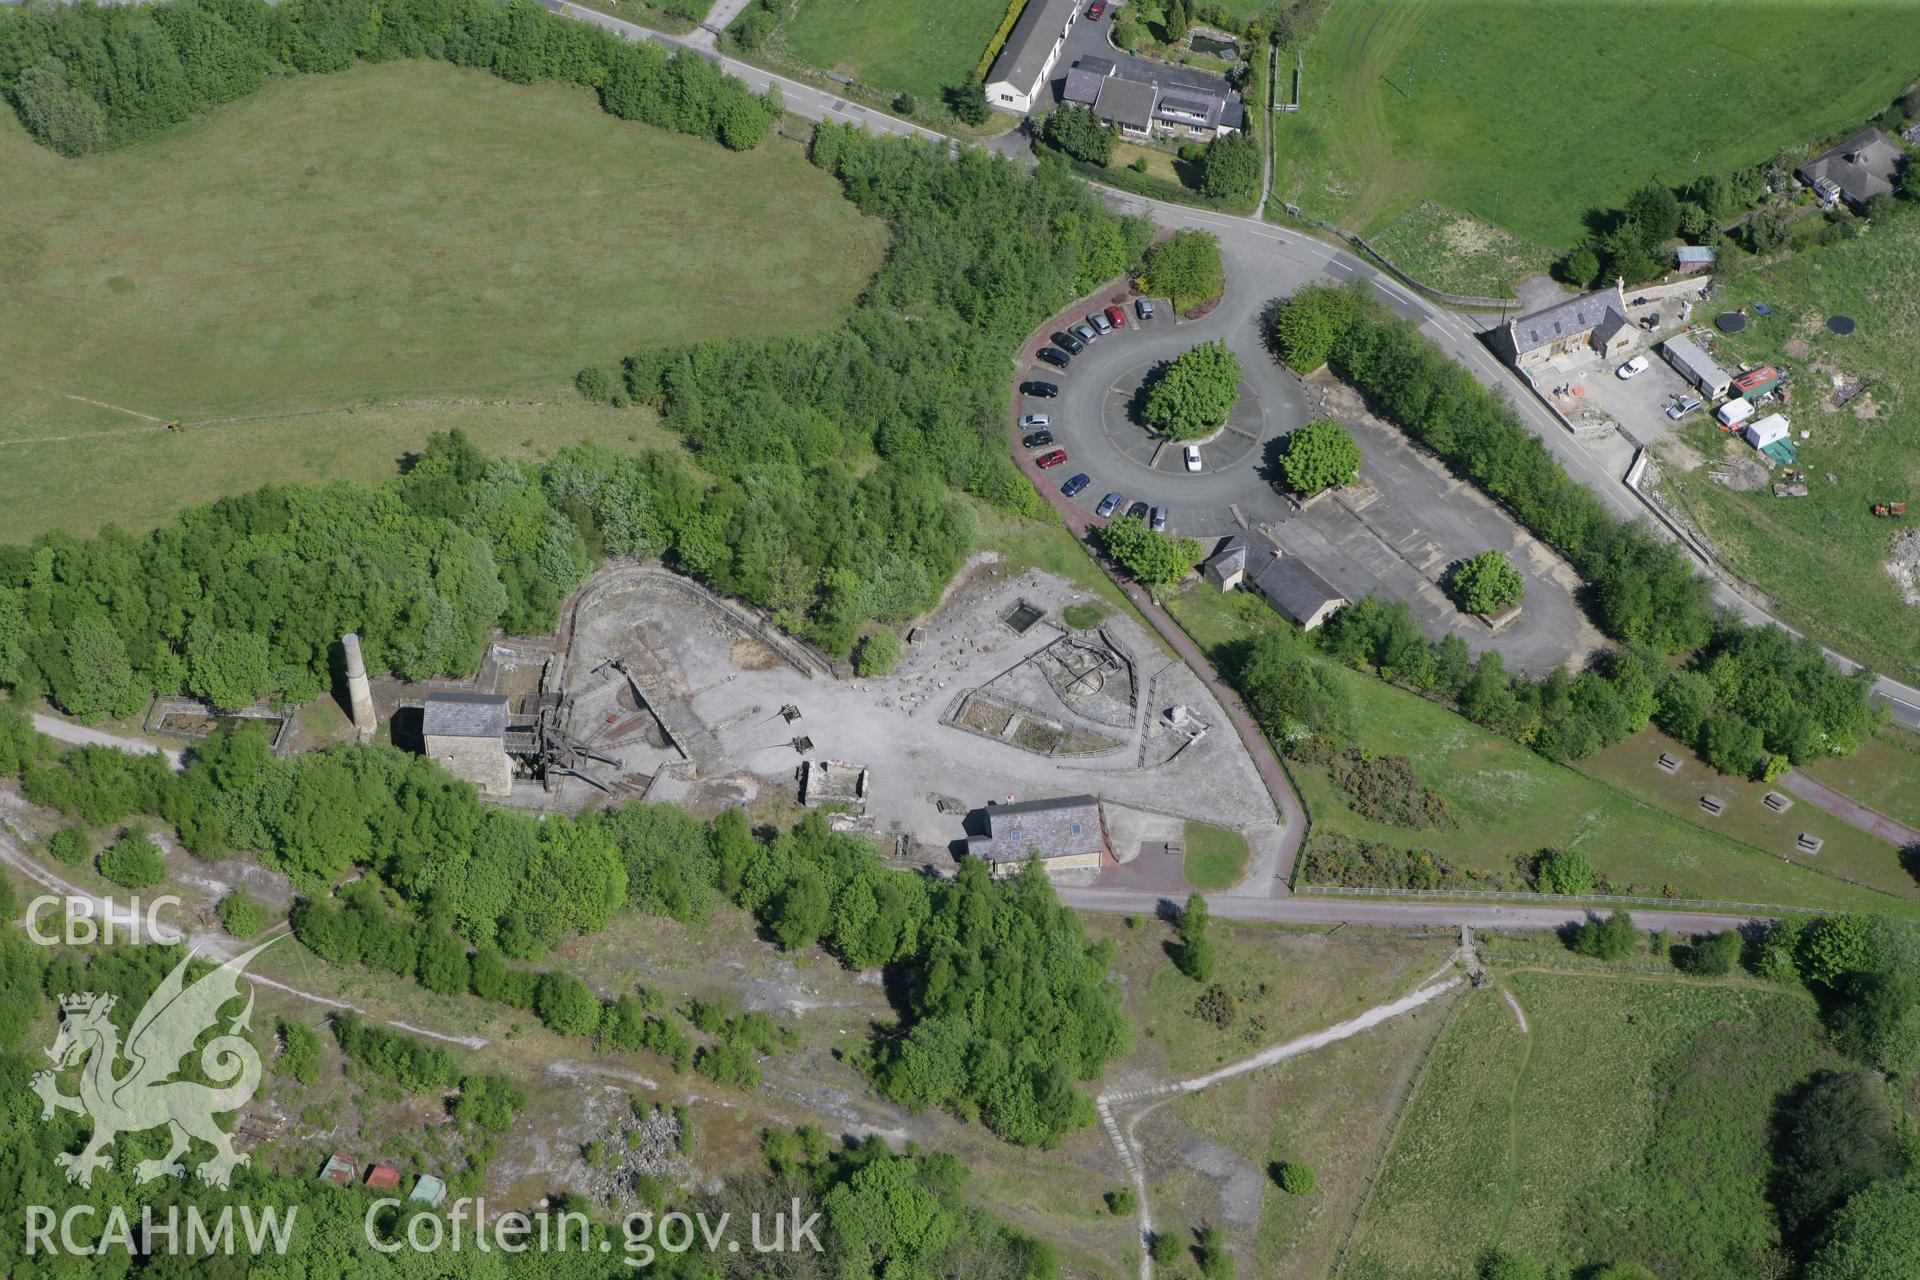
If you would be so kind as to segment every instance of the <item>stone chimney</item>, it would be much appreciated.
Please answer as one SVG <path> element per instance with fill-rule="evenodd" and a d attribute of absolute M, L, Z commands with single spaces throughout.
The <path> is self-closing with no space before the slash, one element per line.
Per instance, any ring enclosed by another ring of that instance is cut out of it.
<path fill-rule="evenodd" d="M 363 745 L 371 742 L 375 734 L 377 721 L 369 683 L 357 634 L 348 633 L 341 638 L 345 661 L 346 677 L 352 720 L 359 740 Z"/>

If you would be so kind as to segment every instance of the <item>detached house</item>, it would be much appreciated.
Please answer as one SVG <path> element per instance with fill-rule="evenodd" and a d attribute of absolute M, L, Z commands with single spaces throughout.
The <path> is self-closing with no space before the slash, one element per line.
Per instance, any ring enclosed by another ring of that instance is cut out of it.
<path fill-rule="evenodd" d="M 1511 320 L 1493 334 L 1501 355 L 1517 368 L 1530 371 L 1564 355 L 1593 353 L 1608 358 L 1624 352 L 1632 343 L 1632 332 L 1628 320 L 1622 282 L 1617 279 L 1613 285 Z"/>

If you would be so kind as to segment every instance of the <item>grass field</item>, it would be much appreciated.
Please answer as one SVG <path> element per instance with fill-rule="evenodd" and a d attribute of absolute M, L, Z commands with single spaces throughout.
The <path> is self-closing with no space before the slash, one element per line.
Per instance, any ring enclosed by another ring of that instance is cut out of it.
<path fill-rule="evenodd" d="M 1430 201 L 1421 201 L 1369 239 L 1374 246 L 1392 262 L 1421 283 L 1438 290 L 1467 296 L 1510 297 L 1507 282 L 1547 270 L 1555 254 L 1551 249 L 1491 227 L 1483 221 L 1456 212 Z"/>
<path fill-rule="evenodd" d="M 1920 829 L 1920 735 L 1891 725 L 1853 756 L 1823 760 L 1806 767 L 1802 771 L 1890 818 Z"/>
<path fill-rule="evenodd" d="M 1467 1276 L 1480 1250 L 1494 1245 L 1583 1264 L 1636 1260 L 1660 1275 L 1700 1280 L 1742 1280 L 1761 1273 L 1761 1255 L 1778 1242 L 1766 1193 L 1770 1107 L 1780 1092 L 1837 1058 L 1824 1046 L 1814 1007 L 1803 995 L 1746 984 L 1710 985 L 1609 976 L 1519 972 L 1505 978 L 1531 1025 L 1524 1035 L 1498 990 L 1476 991 L 1442 1035 L 1387 1160 L 1343 1275 L 1354 1280 L 1426 1280 Z"/>
<path fill-rule="evenodd" d="M 1785 814 L 1776 814 L 1762 803 L 1764 795 L 1781 787 L 1723 775 L 1693 758 L 1687 748 L 1652 727 L 1579 763 L 1578 771 L 1631 792 L 1638 798 L 1694 827 L 1716 832 L 1799 865 L 1817 866 L 1821 871 L 1905 897 L 1914 894 L 1914 877 L 1901 865 L 1899 849 L 1799 800 Z M 1818 856 L 1798 854 L 1794 843 L 1801 832 L 1812 832 L 1826 841 Z M 1698 805 L 1702 794 L 1713 794 L 1726 804 L 1719 818 L 1708 816 Z M 1663 751 L 1686 761 L 1675 775 L 1666 774 L 1654 764 Z M 1871 757 L 1861 771 L 1865 776 L 1892 782 L 1879 772 L 1881 762 Z"/>
<path fill-rule="evenodd" d="M 444 419 L 496 417 L 495 440 L 527 441 L 526 452 L 610 429 L 566 402 L 575 370 L 653 342 L 767 334 L 836 323 L 885 252 L 885 228 L 858 215 L 793 145 L 774 143 L 746 155 L 604 115 L 586 91 L 553 85 L 519 86 L 435 62 L 406 62 L 273 82 L 259 94 L 133 148 L 67 162 L 29 142 L 10 112 L 0 119 L 0 169 L 14 175 L 0 193 L 0 537 L 54 524 L 83 529 L 107 519 L 148 526 L 184 502 L 274 479 L 381 473 Z M 357 440 L 368 420 L 341 414 L 209 427 L 166 440 L 155 419 L 196 423 L 405 401 L 432 412 L 389 414 L 364 454 Z M 470 406 L 489 400 L 547 401 L 521 425 Z M 39 500 L 51 484 L 64 501 Z"/>
<path fill-rule="evenodd" d="M 1230 888 L 1244 876 L 1250 851 L 1247 838 L 1239 832 L 1188 820 L 1184 828 L 1186 848 L 1183 870 L 1187 882 L 1197 890 L 1212 891 Z"/>
<path fill-rule="evenodd" d="M 1920 385 L 1912 360 L 1920 334 L 1920 217 L 1907 210 L 1852 242 L 1803 251 L 1778 264 L 1729 279 L 1715 304 L 1735 308 L 1762 301 L 1775 311 L 1736 337 L 1717 340 L 1723 365 L 1772 360 L 1797 377 L 1789 416 L 1813 494 L 1805 500 L 1778 501 L 1765 491 L 1736 492 L 1687 467 L 1723 457 L 1751 460 L 1753 451 L 1702 420 L 1685 431 L 1686 453 L 1667 445 L 1662 491 L 1701 528 L 1728 567 L 1773 597 L 1784 620 L 1846 655 L 1910 683 L 1920 677 L 1920 582 L 1906 574 L 1914 604 L 1904 603 L 1896 579 L 1886 570 L 1901 523 L 1873 518 L 1872 503 L 1905 499 L 1920 513 Z M 1829 404 L 1834 372 L 1867 382 L 1866 394 L 1838 411 Z M 1829 333 L 1824 320 L 1836 313 L 1854 318 L 1859 328 L 1845 339 Z M 1912 515 L 1904 527 L 1920 527 Z"/>
<path fill-rule="evenodd" d="M 1426 198 L 1546 245 L 1563 247 L 1583 236 L 1587 209 L 1617 207 L 1631 188 L 1651 177 L 1683 183 L 1697 150 L 1701 173 L 1740 168 L 1874 114 L 1912 78 L 1920 57 L 1920 27 L 1907 5 L 1838 0 L 1754 4 L 1735 0 L 1551 0 L 1522 8 L 1505 0 L 1346 0 L 1333 6 L 1306 51 L 1302 111 L 1277 121 L 1275 195 L 1364 234 L 1377 231 Z"/>
<path fill-rule="evenodd" d="M 1781 861 L 1774 853 L 1674 816 L 1617 784 L 1560 766 L 1433 703 L 1376 679 L 1328 664 L 1352 695 L 1359 743 L 1367 751 L 1408 757 L 1422 785 L 1447 797 L 1457 828 L 1412 830 L 1369 820 L 1354 812 L 1322 767 L 1296 763 L 1291 767 L 1317 830 L 1337 831 L 1399 847 L 1427 847 L 1456 863 L 1485 872 L 1511 888 L 1526 887 L 1517 865 L 1547 846 L 1585 850 L 1596 871 L 1611 878 L 1619 891 L 1660 896 L 1670 884 L 1676 897 L 1815 907 L 1836 907 L 1920 914 L 1920 889 L 1891 862 L 1884 893 L 1858 887 L 1818 870 Z M 1253 597 L 1194 587 L 1171 601 L 1172 611 L 1202 646 L 1215 651 L 1266 626 L 1285 626 Z M 1688 774 L 1697 780 L 1706 767 L 1689 760 Z"/>
<path fill-rule="evenodd" d="M 1006 12 L 1005 0 L 958 0 L 937 6 L 910 0 L 797 0 L 772 36 L 771 49 L 809 65 L 890 92 L 909 92 L 930 103 L 938 100 L 945 89 L 960 85 L 973 70 Z"/>

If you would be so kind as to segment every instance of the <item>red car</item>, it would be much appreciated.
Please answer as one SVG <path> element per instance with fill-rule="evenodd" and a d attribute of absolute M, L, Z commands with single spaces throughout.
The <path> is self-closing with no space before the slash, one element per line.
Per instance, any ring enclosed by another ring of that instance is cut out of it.
<path fill-rule="evenodd" d="M 1115 329 L 1126 328 L 1125 309 L 1113 304 L 1105 309 L 1105 315 Z"/>
<path fill-rule="evenodd" d="M 1054 467 L 1067 461 L 1068 457 L 1066 451 L 1057 449 L 1039 456 L 1036 460 L 1038 466 L 1043 469 Z"/>
<path fill-rule="evenodd" d="M 1087 10 L 1087 16 L 1090 21 L 1098 21 L 1103 15 L 1106 7 L 1105 0 L 1094 0 Z"/>

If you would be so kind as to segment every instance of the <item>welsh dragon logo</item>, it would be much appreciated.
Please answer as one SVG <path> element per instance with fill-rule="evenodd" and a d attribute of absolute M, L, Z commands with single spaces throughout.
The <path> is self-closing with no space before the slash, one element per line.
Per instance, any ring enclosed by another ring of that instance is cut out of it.
<path fill-rule="evenodd" d="M 81 1152 L 55 1155 L 70 1181 L 88 1187 L 95 1169 L 113 1166 L 106 1149 L 119 1133 L 135 1133 L 167 1125 L 171 1147 L 161 1159 L 140 1161 L 134 1170 L 139 1183 L 185 1172 L 180 1159 L 194 1137 L 214 1147 L 215 1155 L 199 1164 L 195 1176 L 214 1187 L 227 1188 L 233 1168 L 250 1162 L 247 1155 L 236 1153 L 214 1116 L 246 1105 L 257 1089 L 263 1072 L 257 1051 L 239 1032 L 247 1028 L 254 1003 L 250 985 L 245 1008 L 200 1051 L 200 1066 L 213 1085 L 173 1078 L 200 1036 L 219 1022 L 219 1009 L 239 995 L 242 970 L 277 937 L 231 959 L 189 985 L 185 979 L 191 953 L 170 972 L 138 1014 L 122 1048 L 116 1026 L 108 1019 L 116 997 L 83 993 L 61 996 L 62 1021 L 54 1044 L 46 1053 L 56 1067 L 36 1073 L 30 1085 L 43 1101 L 43 1121 L 58 1109 L 84 1114 L 93 1120 L 92 1135 Z M 57 1072 L 82 1064 L 77 1096 L 58 1092 Z M 116 1076 L 115 1068 L 123 1055 L 129 1068 Z"/>

